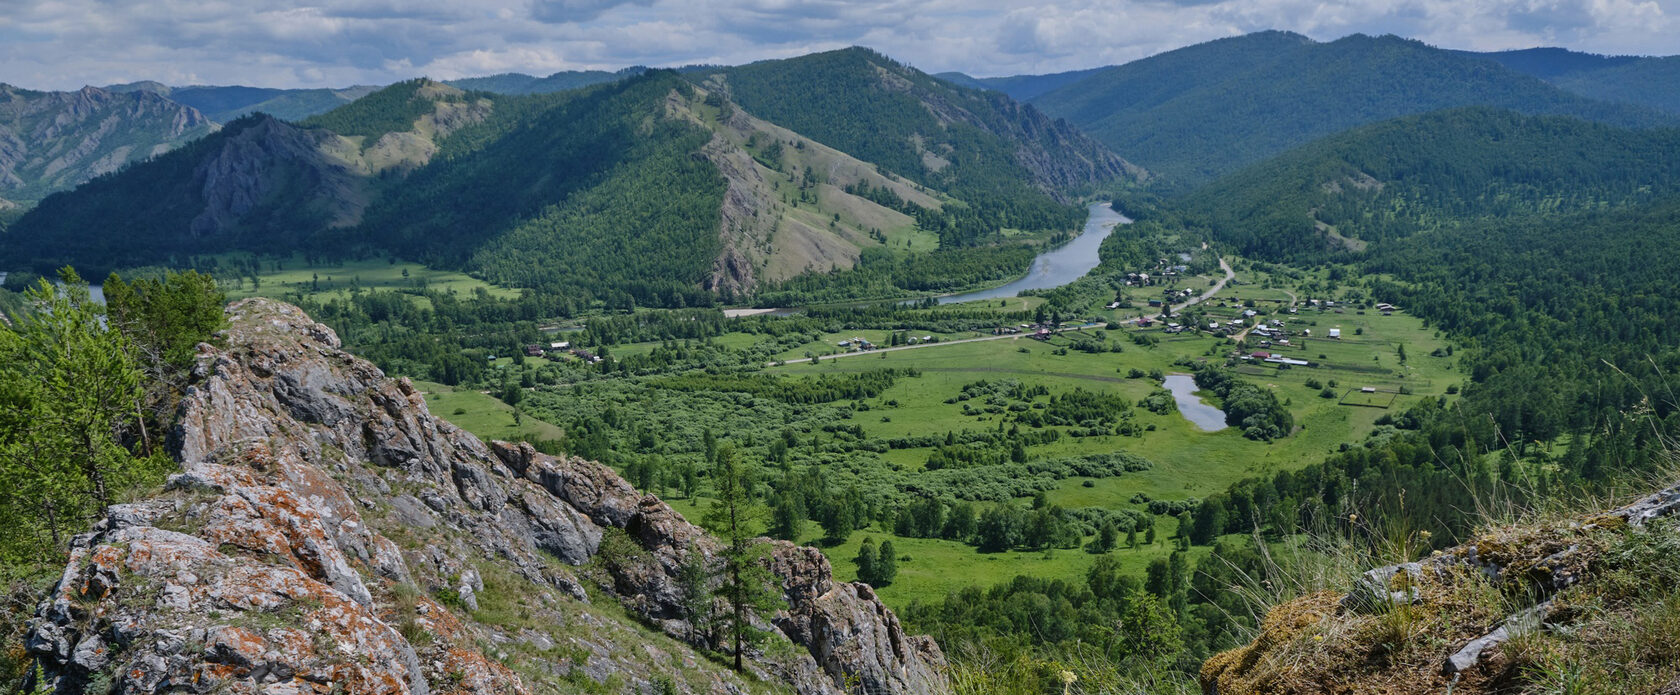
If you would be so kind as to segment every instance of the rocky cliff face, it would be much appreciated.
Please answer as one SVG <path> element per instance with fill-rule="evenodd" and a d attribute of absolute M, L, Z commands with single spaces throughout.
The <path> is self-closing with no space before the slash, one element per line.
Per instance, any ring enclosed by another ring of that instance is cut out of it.
<path fill-rule="evenodd" d="M 827 561 L 815 550 L 777 542 L 770 561 L 784 588 L 788 607 L 770 621 L 777 634 L 748 660 L 763 681 L 744 681 L 699 655 L 689 644 L 703 642 L 685 620 L 677 569 L 695 553 L 715 567 L 718 543 L 653 496 L 640 494 L 604 465 L 538 454 L 527 445 L 487 444 L 431 415 L 413 387 L 340 350 L 335 334 L 290 305 L 256 298 L 230 306 L 229 349 L 204 347 L 172 442 L 182 467 L 156 499 L 113 507 L 95 530 L 76 539 L 62 579 L 39 608 L 28 643 L 55 692 L 414 693 L 575 693 L 581 684 L 628 692 L 746 692 L 777 688 L 809 693 L 933 693 L 947 691 L 941 651 L 929 638 L 909 636 L 866 586 L 834 582 Z"/>
<path fill-rule="evenodd" d="M 145 90 L 121 93 L 90 87 L 72 92 L 37 92 L 0 84 L 0 191 L 13 200 L 34 201 L 50 193 L 69 188 L 133 162 L 143 160 L 216 130 L 217 126 L 198 111 Z"/>

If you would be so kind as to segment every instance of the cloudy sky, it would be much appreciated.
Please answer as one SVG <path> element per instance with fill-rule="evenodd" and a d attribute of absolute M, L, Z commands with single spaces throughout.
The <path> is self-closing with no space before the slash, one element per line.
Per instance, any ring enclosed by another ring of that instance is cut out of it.
<path fill-rule="evenodd" d="M 566 69 L 614 69 L 630 65 L 732 64 L 854 45 L 867 45 L 929 72 L 959 70 L 980 76 L 1051 72 L 1125 62 L 1193 43 L 1265 29 L 1287 29 L 1324 41 L 1355 32 L 1400 34 L 1444 47 L 1489 50 L 1551 45 L 1601 53 L 1680 54 L 1680 0 L 1075 0 L 1038 4 L 990 0 L 172 0 L 0 0 L 0 81 L 44 90 L 150 79 L 172 84 L 238 84 L 287 87 L 381 84 L 422 74 L 441 79 L 515 71 L 543 75 Z"/>

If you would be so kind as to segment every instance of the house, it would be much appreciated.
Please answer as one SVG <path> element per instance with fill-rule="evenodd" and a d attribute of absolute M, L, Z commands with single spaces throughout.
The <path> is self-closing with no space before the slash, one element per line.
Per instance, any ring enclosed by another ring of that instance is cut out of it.
<path fill-rule="evenodd" d="M 1248 309 L 1242 312 L 1243 316 L 1248 317 L 1252 317 L 1257 316 L 1258 312 L 1252 309 Z"/>
<path fill-rule="evenodd" d="M 1303 329 L 1302 333 L 1304 337 L 1309 337 L 1312 335 L 1311 330 L 1312 329 Z"/>
<path fill-rule="evenodd" d="M 1051 331 L 1047 328 L 1040 328 L 1031 337 L 1035 339 L 1046 341 L 1051 337 Z"/>
<path fill-rule="evenodd" d="M 1255 351 L 1250 354 L 1250 357 L 1263 360 L 1268 359 L 1273 356 L 1271 353 L 1264 351 Z"/>
<path fill-rule="evenodd" d="M 1366 386 L 1361 388 L 1361 393 L 1376 393 L 1376 387 Z"/>
<path fill-rule="evenodd" d="M 1328 337 L 1332 339 L 1339 339 L 1341 336 L 1341 328 L 1331 328 L 1328 333 Z"/>
<path fill-rule="evenodd" d="M 570 346 L 569 341 L 561 341 L 559 342 L 552 342 L 549 346 L 551 350 L 567 350 Z"/>
<path fill-rule="evenodd" d="M 544 350 L 541 345 L 532 344 L 524 346 L 524 354 L 529 357 L 539 357 L 543 355 Z"/>
<path fill-rule="evenodd" d="M 839 342 L 838 341 L 837 346 L 842 348 L 851 346 L 852 341 L 848 340 L 843 340 Z"/>
<path fill-rule="evenodd" d="M 1149 299 L 1148 302 L 1148 306 L 1153 307 L 1161 307 L 1163 303 L 1161 299 Z"/>
<path fill-rule="evenodd" d="M 1217 330 L 1220 328 L 1220 324 L 1217 322 L 1211 322 L 1207 325 L 1209 330 Z"/>
<path fill-rule="evenodd" d="M 1110 310 L 1116 309 L 1121 306 L 1121 302 L 1116 301 L 1108 304 L 1106 308 Z"/>
<path fill-rule="evenodd" d="M 1138 320 L 1137 325 L 1145 328 L 1153 326 L 1153 320 L 1149 318 L 1145 317 Z"/>

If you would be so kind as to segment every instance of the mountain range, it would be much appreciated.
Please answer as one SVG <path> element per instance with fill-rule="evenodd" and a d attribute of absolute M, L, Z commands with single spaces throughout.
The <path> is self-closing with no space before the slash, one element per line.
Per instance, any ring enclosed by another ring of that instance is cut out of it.
<path fill-rule="evenodd" d="M 298 249 L 324 254 L 392 253 L 467 269 L 507 285 L 572 291 L 598 299 L 616 295 L 644 305 L 705 302 L 708 295 L 741 293 L 805 273 L 852 267 L 865 249 L 885 249 L 903 237 L 899 254 L 1002 241 L 1004 230 L 1046 231 L 1076 228 L 1081 214 L 1071 190 L 1143 178 L 1144 172 L 1078 132 L 999 95 L 957 88 L 860 48 L 685 76 L 664 70 L 571 92 L 512 96 L 462 90 L 427 80 L 404 82 L 295 124 L 265 115 L 242 117 L 211 137 L 44 201 L 11 228 L 6 253 L 44 268 L 68 262 L 93 268 L 184 262 L 191 256 L 231 251 L 285 254 Z M 805 116 L 856 103 L 844 121 Z M 907 236 L 916 228 L 940 231 L 917 248 Z M 821 86 L 780 99 L 786 82 Z"/>
<path fill-rule="evenodd" d="M 218 125 L 196 109 L 147 92 L 121 93 L 90 87 L 72 92 L 38 92 L 0 83 L 0 201 L 0 208 L 11 207 L 12 203 L 29 204 L 54 191 L 71 188 L 93 177 L 117 171 L 132 163 L 143 161 L 181 144 L 214 132 Z"/>
<path fill-rule="evenodd" d="M 1178 195 L 1217 181 L 1185 208 L 1233 230 L 1240 218 L 1281 209 L 1280 200 L 1302 207 L 1275 218 L 1283 226 L 1244 235 L 1297 249 L 1356 248 L 1370 239 L 1397 234 L 1394 219 L 1375 224 L 1342 214 L 1354 184 L 1374 176 L 1392 195 L 1404 188 L 1401 163 L 1415 161 L 1381 137 L 1459 143 L 1459 136 L 1512 134 L 1542 153 L 1556 131 L 1524 141 L 1525 129 L 1543 122 L 1567 138 L 1598 136 L 1562 121 L 1512 121 L 1516 114 L 1558 115 L 1624 129 L 1676 124 L 1671 58 L 1606 57 L 1553 49 L 1482 53 L 1445 50 L 1391 36 L 1356 35 L 1326 43 L 1272 31 L 1191 46 L 1124 65 L 1039 76 L 931 76 L 862 47 L 737 66 L 559 72 L 542 78 L 513 73 L 442 83 L 421 79 L 377 89 L 274 90 L 247 87 L 170 87 L 152 82 L 52 93 L 6 88 L 0 124 L 0 180 L 19 205 L 0 203 L 0 249 L 10 266 L 186 264 L 195 256 L 233 252 L 330 256 L 392 254 L 463 269 L 508 286 L 565 291 L 618 305 L 685 305 L 742 296 L 802 278 L 866 265 L 879 270 L 924 253 L 976 250 L 960 262 L 989 268 L 974 280 L 1018 272 L 1019 253 L 1006 258 L 990 251 L 1009 246 L 1019 235 L 1076 229 L 1083 195 L 1144 189 Z M 1575 201 L 1633 200 L 1624 190 L 1579 191 Z M 1386 180 L 1380 162 L 1326 153 L 1394 153 Z M 1485 110 L 1403 120 L 1438 110 L 1471 107 Z M 1416 211 L 1401 226 L 1427 224 L 1434 216 Z M 1539 190 L 1556 191 L 1562 182 L 1551 178 Z"/>
<path fill-rule="evenodd" d="M 1322 136 L 1375 121 L 1459 106 L 1492 106 L 1526 113 L 1567 115 L 1621 126 L 1638 127 L 1680 123 L 1680 62 L 1667 58 L 1612 58 L 1552 49 L 1485 54 L 1441 49 L 1401 37 L 1356 35 L 1321 43 L 1297 34 L 1269 31 L 1190 46 L 1129 63 L 1091 71 L 977 80 L 981 84 L 1029 102 L 1050 115 L 1064 119 L 1141 165 L 1187 189 Z"/>

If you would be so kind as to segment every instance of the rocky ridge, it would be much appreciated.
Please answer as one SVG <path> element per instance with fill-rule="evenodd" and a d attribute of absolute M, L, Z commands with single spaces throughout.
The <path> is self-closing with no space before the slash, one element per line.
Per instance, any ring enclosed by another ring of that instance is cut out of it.
<path fill-rule="evenodd" d="M 120 93 L 92 87 L 69 92 L 38 92 L 0 83 L 0 191 L 13 200 L 30 202 L 56 191 L 70 189 L 90 179 L 153 156 L 217 130 L 217 125 L 198 111 L 147 91 Z"/>
<path fill-rule="evenodd" d="M 761 681 L 743 680 L 709 661 L 689 645 L 707 646 L 686 619 L 677 571 L 694 552 L 715 567 L 720 544 L 655 497 L 639 493 L 604 465 L 540 454 L 526 444 L 485 443 L 428 413 L 424 398 L 407 380 L 388 380 L 377 368 L 342 351 L 333 332 L 288 304 L 253 298 L 229 307 L 228 349 L 203 346 L 171 445 L 182 467 L 157 498 L 112 507 L 93 531 L 76 538 L 61 580 L 39 609 L 27 643 L 53 692 L 414 693 L 573 693 L 584 680 L 630 692 L 751 692 L 782 688 L 804 693 L 934 693 L 948 691 L 942 653 L 930 638 L 909 636 L 866 585 L 836 582 L 824 557 L 814 549 L 776 542 L 769 562 L 782 583 L 788 607 L 768 621 L 776 636 L 748 660 Z"/>

